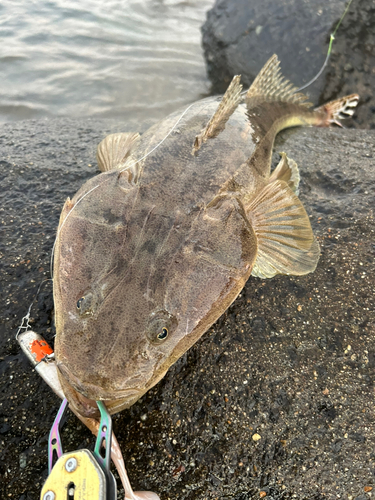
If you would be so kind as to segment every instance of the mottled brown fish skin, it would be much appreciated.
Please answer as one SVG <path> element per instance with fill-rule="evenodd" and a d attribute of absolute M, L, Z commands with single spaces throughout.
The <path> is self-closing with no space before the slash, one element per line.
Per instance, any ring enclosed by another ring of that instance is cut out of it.
<path fill-rule="evenodd" d="M 66 221 L 59 236 L 55 262 L 55 299 L 57 324 L 56 357 L 65 377 L 60 377 L 64 387 L 66 378 L 75 389 L 91 399 L 126 398 L 125 407 L 136 401 L 126 393 L 137 387 L 136 400 L 159 380 L 171 365 L 198 339 L 232 302 L 244 285 L 250 274 L 252 261 L 256 254 L 256 241 L 252 229 L 241 213 L 240 202 L 234 199 L 223 200 L 220 207 L 205 208 L 215 197 L 226 181 L 251 154 L 253 146 L 249 131 L 238 134 L 237 119 L 223 131 L 220 146 L 208 142 L 196 157 L 191 154 L 191 148 L 196 134 L 215 110 L 218 100 L 213 99 L 194 108 L 165 146 L 152 153 L 144 163 L 138 186 L 127 186 L 117 171 L 110 171 L 89 181 L 72 200 L 72 205 L 85 193 L 100 182 L 100 187 L 79 203 Z M 159 345 L 150 343 L 145 333 L 149 319 L 156 311 L 167 311 L 176 321 L 176 328 L 168 333 L 168 341 Z M 141 138 L 138 155 L 152 148 L 171 128 L 179 116 L 179 112 Z M 76 305 L 80 298 L 90 294 L 93 312 L 79 317 Z M 238 111 L 239 119 L 246 120 L 244 108 Z"/>
<path fill-rule="evenodd" d="M 213 97 L 195 103 L 160 147 L 153 149 L 171 130 L 183 112 L 177 111 L 153 127 L 141 137 L 126 138 L 133 150 L 124 153 L 125 171 L 115 167 L 88 181 L 64 208 L 61 216 L 54 263 L 54 294 L 57 331 L 55 349 L 61 383 L 71 405 L 84 416 L 97 415 L 94 400 L 105 400 L 111 414 L 130 406 L 163 377 L 170 366 L 212 325 L 237 297 L 250 275 L 259 252 L 260 239 L 256 232 L 263 219 L 250 213 L 270 179 L 271 152 L 275 136 L 283 127 L 305 124 L 325 124 L 328 115 L 325 110 L 313 111 L 300 103 L 263 101 L 257 96 L 237 105 L 217 134 L 205 135 L 205 128 L 214 115 L 220 101 Z M 306 249 L 314 244 L 312 233 L 307 238 Z M 290 188 L 282 181 L 277 181 L 285 192 Z M 138 163 L 132 164 L 147 153 L 151 153 Z"/>

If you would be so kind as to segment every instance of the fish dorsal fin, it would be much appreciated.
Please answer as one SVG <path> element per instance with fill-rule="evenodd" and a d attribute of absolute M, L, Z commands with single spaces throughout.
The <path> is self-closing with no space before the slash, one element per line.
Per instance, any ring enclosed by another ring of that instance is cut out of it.
<path fill-rule="evenodd" d="M 246 94 L 245 101 L 248 107 L 250 107 L 257 103 L 258 100 L 276 101 L 294 103 L 308 107 L 312 107 L 311 103 L 305 102 L 308 98 L 302 93 L 295 93 L 298 89 L 289 81 L 282 76 L 280 67 L 280 63 L 276 55 L 273 55 L 264 66 L 253 82 Z"/>
<path fill-rule="evenodd" d="M 248 217 L 257 236 L 258 246 L 258 254 L 251 275 L 262 278 L 269 278 L 278 274 L 303 275 L 315 270 L 320 254 L 319 245 L 314 237 L 308 216 L 301 202 L 285 181 L 276 180 L 266 185 L 263 189 L 251 203 L 247 210 Z"/>
<path fill-rule="evenodd" d="M 126 161 L 130 155 L 140 137 L 139 133 L 117 133 L 109 135 L 102 140 L 98 146 L 97 151 L 97 160 L 100 170 L 104 172 L 123 167 Z"/>
<path fill-rule="evenodd" d="M 235 110 L 242 99 L 241 95 L 242 87 L 240 83 L 240 75 L 236 75 L 232 80 L 227 90 L 223 96 L 214 114 L 204 129 L 196 136 L 193 147 L 193 155 L 197 152 L 203 143 L 207 141 L 210 138 L 216 137 L 225 127 L 226 123 Z"/>
<path fill-rule="evenodd" d="M 281 159 L 269 179 L 269 183 L 277 180 L 281 180 L 287 183 L 288 185 L 297 196 L 299 193 L 298 186 L 299 188 L 300 177 L 299 170 L 296 162 L 293 160 L 287 157 L 286 153 L 280 152 Z"/>

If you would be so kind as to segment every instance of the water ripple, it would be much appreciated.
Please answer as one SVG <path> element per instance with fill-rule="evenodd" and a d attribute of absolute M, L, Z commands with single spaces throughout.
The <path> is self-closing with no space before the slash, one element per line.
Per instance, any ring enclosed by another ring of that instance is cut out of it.
<path fill-rule="evenodd" d="M 204 21 L 206 12 L 212 5 L 212 0 L 118 0 L 42 1 L 5 0 L 0 7 L 0 36 L 2 40 L 0 63 L 2 82 L 0 97 L 0 122 L 48 116 L 94 117 L 160 118 L 177 107 L 198 99 L 208 91 L 208 85 L 201 47 L 200 27 Z"/>

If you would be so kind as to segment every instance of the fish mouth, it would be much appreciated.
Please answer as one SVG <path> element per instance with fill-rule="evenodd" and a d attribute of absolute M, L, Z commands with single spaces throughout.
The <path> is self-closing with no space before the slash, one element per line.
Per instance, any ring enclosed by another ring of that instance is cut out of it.
<path fill-rule="evenodd" d="M 100 418 L 100 413 L 97 406 L 96 401 L 100 400 L 105 402 L 108 412 L 112 414 L 129 407 L 137 401 L 142 396 L 143 392 L 136 389 L 127 389 L 116 391 L 115 398 L 113 393 L 110 393 L 101 387 L 90 383 L 83 383 L 75 376 L 71 373 L 63 363 L 57 364 L 59 378 L 63 392 L 69 403 L 82 417 Z"/>

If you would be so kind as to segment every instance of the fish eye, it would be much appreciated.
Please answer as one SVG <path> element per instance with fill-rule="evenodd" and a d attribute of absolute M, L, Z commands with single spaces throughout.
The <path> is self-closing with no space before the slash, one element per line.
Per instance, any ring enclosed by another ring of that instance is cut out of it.
<path fill-rule="evenodd" d="M 77 302 L 78 303 L 76 305 L 77 309 L 81 309 L 82 302 L 84 301 L 85 297 L 81 297 Z"/>
<path fill-rule="evenodd" d="M 163 327 L 161 331 L 157 336 L 158 339 L 161 340 L 165 340 L 167 338 L 168 334 L 168 329 L 165 327 Z"/>
<path fill-rule="evenodd" d="M 90 292 L 86 292 L 85 295 L 78 299 L 76 306 L 80 316 L 84 316 L 93 315 L 95 312 L 98 306 L 98 301 L 96 297 Z"/>
<path fill-rule="evenodd" d="M 152 312 L 148 319 L 146 330 L 146 334 L 149 340 L 154 344 L 160 344 L 170 337 L 173 333 L 177 326 L 177 321 L 175 317 L 171 315 L 168 311 L 162 310 L 159 310 Z"/>

